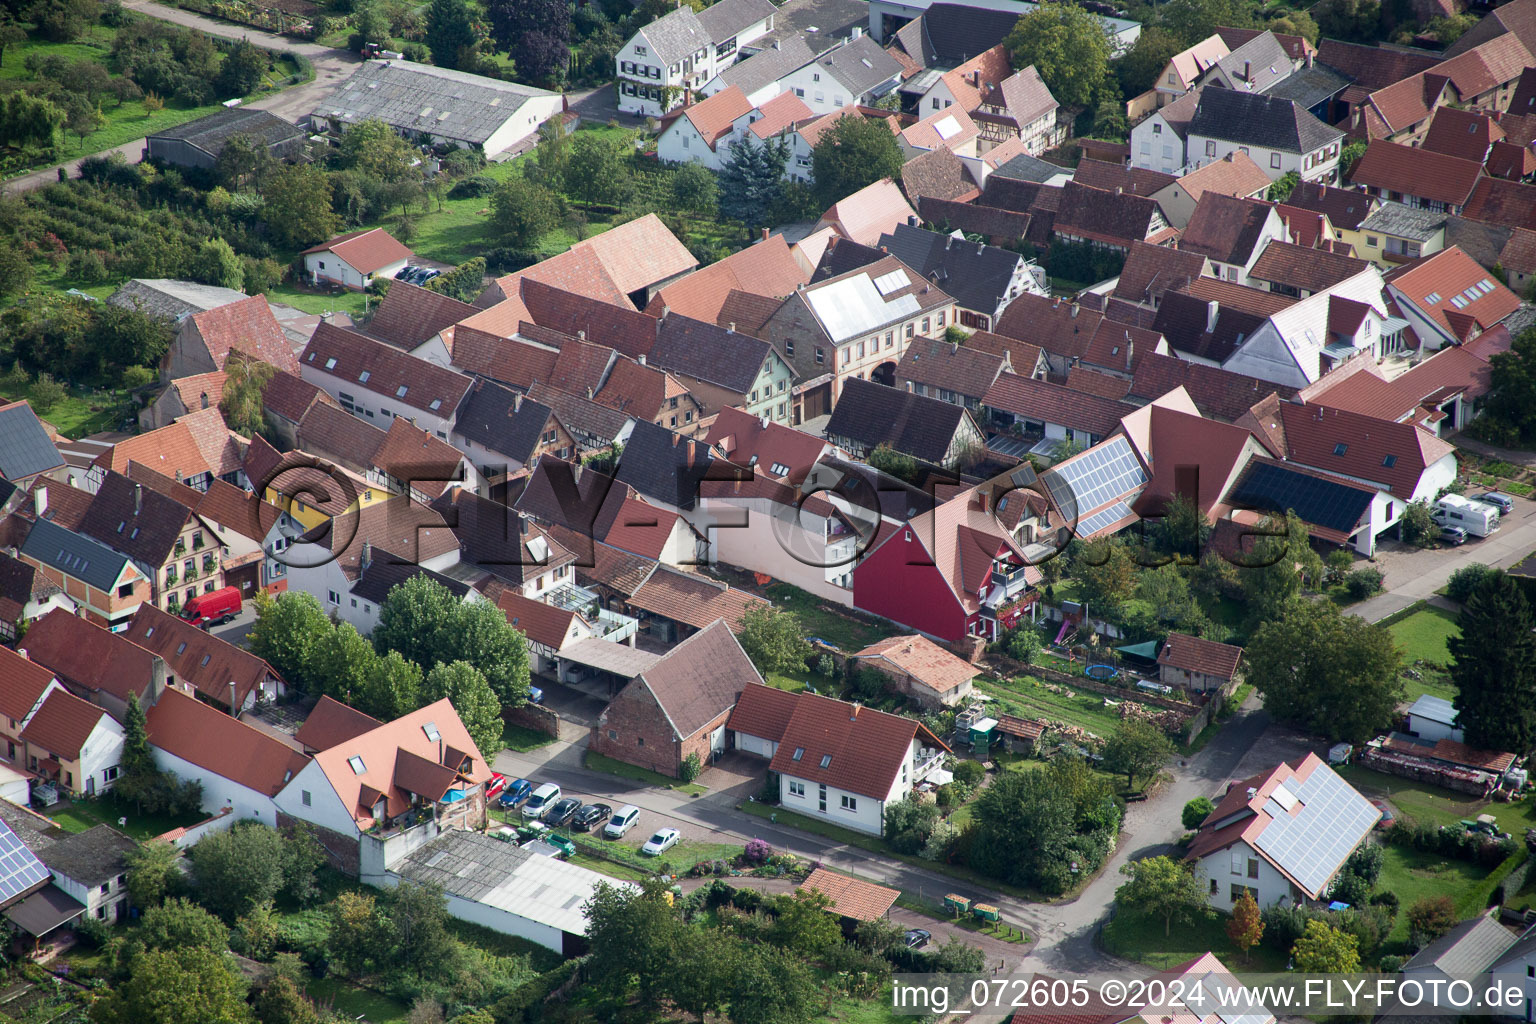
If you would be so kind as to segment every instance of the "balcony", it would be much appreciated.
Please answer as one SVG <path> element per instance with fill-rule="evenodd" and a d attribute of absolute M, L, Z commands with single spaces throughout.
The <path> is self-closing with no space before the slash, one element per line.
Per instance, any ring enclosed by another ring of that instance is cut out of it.
<path fill-rule="evenodd" d="M 942 767 L 946 753 L 940 750 L 925 748 L 920 750 L 914 762 L 912 780 L 914 786 L 926 780 L 933 772 Z"/>
<path fill-rule="evenodd" d="M 1027 576 L 1029 566 L 999 568 L 994 568 L 991 575 L 990 588 L 982 600 L 983 613 L 1011 603 L 1025 593 L 1030 585 Z"/>

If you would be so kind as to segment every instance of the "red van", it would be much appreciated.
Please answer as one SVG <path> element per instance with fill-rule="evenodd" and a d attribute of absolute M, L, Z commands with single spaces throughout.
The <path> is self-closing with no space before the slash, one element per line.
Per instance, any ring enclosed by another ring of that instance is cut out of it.
<path fill-rule="evenodd" d="M 221 624 L 229 621 L 239 614 L 242 608 L 242 600 L 238 587 L 229 586 L 190 598 L 179 614 L 183 619 L 196 626 L 205 627 Z"/>

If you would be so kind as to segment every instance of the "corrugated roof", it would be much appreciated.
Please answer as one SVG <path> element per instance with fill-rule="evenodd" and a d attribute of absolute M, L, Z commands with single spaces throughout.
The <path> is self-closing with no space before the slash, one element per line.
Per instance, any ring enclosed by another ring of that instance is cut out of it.
<path fill-rule="evenodd" d="M 530 98 L 555 96 L 540 89 L 427 64 L 395 60 L 370 60 L 359 64 L 353 74 L 316 104 L 313 116 L 353 124 L 376 118 L 402 133 L 431 135 L 476 145 L 484 144 L 510 120 L 527 118 L 519 111 Z"/>

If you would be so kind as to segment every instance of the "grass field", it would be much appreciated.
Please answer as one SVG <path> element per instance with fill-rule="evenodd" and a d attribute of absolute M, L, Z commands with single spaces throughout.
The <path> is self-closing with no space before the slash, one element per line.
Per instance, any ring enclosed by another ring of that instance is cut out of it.
<path fill-rule="evenodd" d="M 642 870 L 602 858 L 578 852 L 576 855 L 567 858 L 567 862 L 615 878 L 631 881 L 642 881 L 650 877 L 650 873 Z"/>
<path fill-rule="evenodd" d="M 707 787 L 694 783 L 684 783 L 679 780 L 590 751 L 586 751 L 583 760 L 584 766 L 592 770 L 604 772 L 657 787 L 673 789 L 690 795 L 707 793 Z"/>
<path fill-rule="evenodd" d="M 822 606 L 825 602 L 800 589 L 786 583 L 776 583 L 767 588 L 766 594 L 778 609 L 795 612 L 807 636 L 819 638 L 851 654 L 883 638 L 887 633 L 877 624 L 826 610 Z"/>
<path fill-rule="evenodd" d="M 370 304 L 376 306 L 378 302 L 364 293 L 347 290 L 334 294 L 317 293 L 285 281 L 280 285 L 265 292 L 269 300 L 291 306 L 309 313 L 319 314 L 331 312 L 346 313 L 355 319 L 361 317 L 367 311 Z"/>
<path fill-rule="evenodd" d="M 1367 797 L 1387 799 L 1403 816 L 1422 822 L 1445 824 L 1472 819 L 1483 813 L 1492 814 L 1499 823 L 1500 829 L 1518 837 L 1523 835 L 1525 829 L 1536 824 L 1533 818 L 1533 806 L 1530 802 L 1514 803 L 1483 802 L 1463 794 L 1403 778 L 1383 774 L 1348 764 L 1338 769 L 1340 775 Z"/>
<path fill-rule="evenodd" d="M 555 741 L 555 737 L 539 731 L 511 724 L 504 724 L 502 740 L 504 748 L 519 752 L 527 752 L 547 745 Z"/>
<path fill-rule="evenodd" d="M 83 832 L 97 825 L 106 824 L 138 840 L 156 837 L 176 828 L 191 825 L 204 819 L 202 813 L 177 817 L 166 815 L 141 813 L 109 792 L 101 798 L 74 800 L 47 815 L 66 831 L 73 833 Z M 119 819 L 126 819 L 126 825 L 119 825 Z"/>
<path fill-rule="evenodd" d="M 1488 876 L 1489 870 L 1461 860 L 1447 858 L 1437 853 L 1417 850 L 1395 845 L 1385 845 L 1383 865 L 1376 887 L 1378 891 L 1390 890 L 1399 897 L 1401 909 L 1383 945 L 1382 953 L 1404 953 L 1409 931 L 1407 909 L 1420 899 L 1448 895 L 1455 901 L 1469 888 Z"/>
<path fill-rule="evenodd" d="M 1028 717 L 1043 717 L 1077 726 L 1105 738 L 1114 732 L 1119 723 L 1119 717 L 1113 710 L 1105 707 L 1103 696 L 1074 690 L 1071 697 L 1052 692 L 1030 677 L 1022 677 L 1004 682 L 989 680 L 983 686 L 979 681 L 974 685 L 1002 698 L 1004 702 L 1022 709 Z"/>
<path fill-rule="evenodd" d="M 1388 627 L 1406 662 L 1422 661 L 1443 667 L 1449 660 L 1447 641 L 1458 634 L 1455 613 L 1441 608 L 1426 605 Z"/>
<path fill-rule="evenodd" d="M 118 147 L 131 141 L 222 109 L 219 102 L 197 107 L 174 106 L 168 98 L 166 107 L 154 113 L 147 112 L 141 102 L 118 103 L 112 99 L 102 101 L 101 112 L 107 123 L 83 138 L 68 134 L 58 154 L 61 161 Z M 86 31 L 78 43 L 53 43 L 33 38 L 6 48 L 0 79 L 30 80 L 24 65 L 27 56 L 34 53 L 55 54 L 70 62 L 90 60 L 106 65 L 114 30 L 96 24 Z M 274 87 L 298 73 L 298 66 L 288 57 L 281 55 L 269 71 L 261 91 Z"/>
<path fill-rule="evenodd" d="M 123 390 L 97 391 L 87 388 L 70 387 L 64 400 L 43 411 L 34 402 L 33 409 L 67 438 L 80 438 L 100 431 L 117 429 L 125 418 L 132 416 L 132 411 L 128 403 L 127 392 Z M 18 389 L 0 386 L 0 398 L 7 402 L 23 399 L 32 400 L 32 388 Z"/>
<path fill-rule="evenodd" d="M 387 996 L 369 990 L 359 989 L 339 979 L 330 977 L 308 981 L 305 992 L 321 1007 L 332 1007 L 347 1019 L 366 1020 L 367 1024 L 405 1024 L 409 1010 L 408 1006 Z"/>
<path fill-rule="evenodd" d="M 1280 971 L 1285 969 L 1286 954 L 1261 944 L 1251 950 L 1247 960 L 1235 948 L 1224 931 L 1228 917 L 1211 910 L 1191 924 L 1175 924 L 1165 933 L 1165 921 L 1160 917 L 1121 910 L 1101 928 L 1101 946 L 1115 955 L 1163 969 L 1188 961 L 1208 951 L 1215 954 L 1235 973 Z"/>

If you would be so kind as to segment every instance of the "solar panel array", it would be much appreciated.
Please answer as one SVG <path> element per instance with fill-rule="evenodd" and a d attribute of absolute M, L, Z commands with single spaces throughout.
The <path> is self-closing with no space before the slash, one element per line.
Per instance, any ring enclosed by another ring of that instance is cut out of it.
<path fill-rule="evenodd" d="M 1098 532 L 1107 528 L 1117 521 L 1132 515 L 1132 509 L 1123 501 L 1118 501 L 1106 508 L 1082 520 L 1077 524 L 1076 533 L 1079 538 L 1090 539 Z"/>
<path fill-rule="evenodd" d="M 7 824 L 0 820 L 0 904 L 8 903 L 21 894 L 50 878 L 52 873 L 21 841 Z"/>
<path fill-rule="evenodd" d="M 1258 836 L 1255 845 L 1312 894 L 1320 893 L 1324 885 L 1380 818 L 1380 812 L 1329 767 L 1319 764 L 1303 783 L 1287 785 L 1304 806 L 1294 817 L 1272 798 L 1266 802 L 1265 810 L 1273 819 Z"/>
<path fill-rule="evenodd" d="M 1370 492 L 1350 487 L 1272 463 L 1255 462 L 1228 498 L 1235 507 L 1279 515 L 1292 509 L 1306 522 L 1345 534 L 1352 532 L 1369 506 L 1373 496 Z"/>
<path fill-rule="evenodd" d="M 1116 437 L 1042 474 L 1052 498 L 1060 509 L 1069 516 L 1085 513 L 1145 485 L 1147 477 L 1125 437 Z"/>

